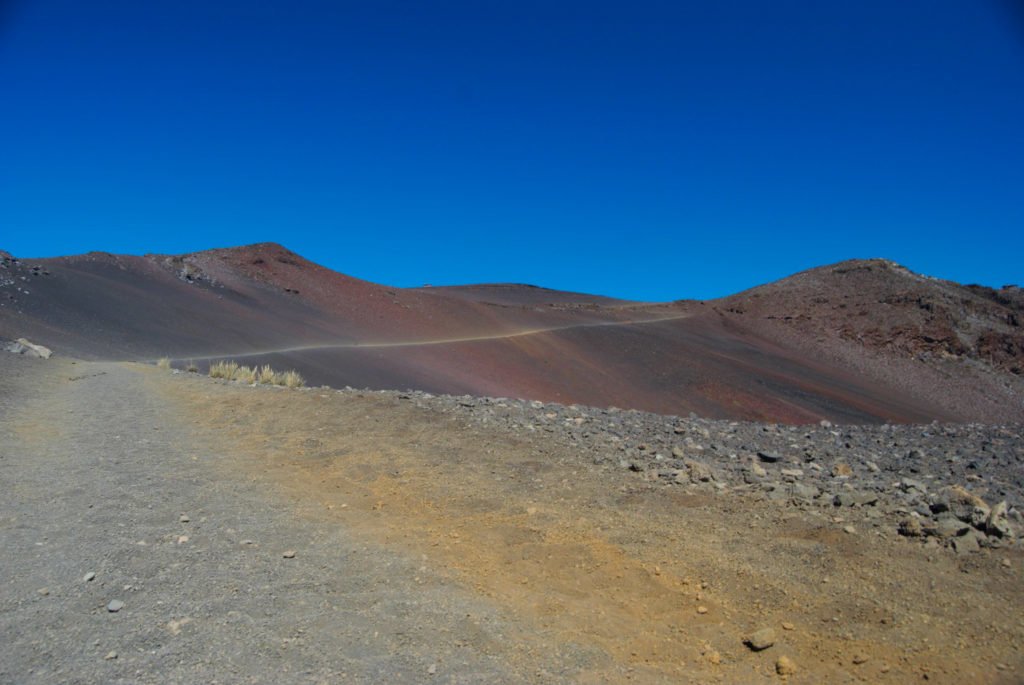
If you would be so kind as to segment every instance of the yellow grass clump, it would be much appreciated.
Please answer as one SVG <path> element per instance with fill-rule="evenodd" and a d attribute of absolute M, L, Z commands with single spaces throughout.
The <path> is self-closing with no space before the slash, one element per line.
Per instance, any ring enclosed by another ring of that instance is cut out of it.
<path fill-rule="evenodd" d="M 166 357 L 161 357 L 157 362 L 157 366 L 162 369 L 169 370 L 171 367 L 171 360 Z"/>
<path fill-rule="evenodd" d="M 281 384 L 280 379 L 280 374 L 276 373 L 269 365 L 264 365 L 259 369 L 258 376 L 258 382 L 262 384 L 274 385 Z"/>
<path fill-rule="evenodd" d="M 256 382 L 257 372 L 255 369 L 247 366 L 239 366 L 235 371 L 232 378 L 234 380 L 246 383 L 251 384 Z"/>
<path fill-rule="evenodd" d="M 302 376 L 292 369 L 282 374 L 283 378 L 283 385 L 289 388 L 298 388 L 304 386 L 305 382 Z"/>
<path fill-rule="evenodd" d="M 209 376 L 212 378 L 221 378 L 231 380 L 239 366 L 235 361 L 222 361 L 211 364 L 209 368 Z"/>
<path fill-rule="evenodd" d="M 284 386 L 290 388 L 299 388 L 305 386 L 305 381 L 299 373 L 293 370 L 285 372 L 278 372 L 268 365 L 253 367 L 243 366 L 233 361 L 221 361 L 210 364 L 209 373 L 210 378 L 220 378 L 228 380 L 234 380 L 250 384 L 260 384 Z"/>

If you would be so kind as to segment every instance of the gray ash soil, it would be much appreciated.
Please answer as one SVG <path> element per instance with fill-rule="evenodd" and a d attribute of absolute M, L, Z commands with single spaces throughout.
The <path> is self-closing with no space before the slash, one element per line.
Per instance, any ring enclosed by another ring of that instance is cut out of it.
<path fill-rule="evenodd" d="M 586 663 L 587 652 L 559 654 L 521 632 L 490 605 L 456 588 L 436 572 L 431 561 L 402 556 L 352 538 L 341 526 L 308 526 L 303 520 L 303 504 L 281 497 L 254 480 L 211 478 L 210 462 L 230 459 L 209 449 L 173 407 L 149 390 L 138 372 L 115 364 L 76 364 L 2 355 L 0 359 L 0 482 L 5 496 L 0 516 L 0 549 L 4 550 L 0 586 L 0 683 L 421 682 L 441 663 L 446 664 L 445 682 L 518 682 L 561 677 L 567 664 Z M 106 607 L 116 599 L 125 606 L 114 614 Z"/>
<path fill-rule="evenodd" d="M 83 682 L 559 682 L 1018 683 L 1024 675 L 1024 559 L 1019 542 L 1022 444 L 1020 426 L 769 426 L 503 400 L 402 393 L 251 387 L 131 364 L 42 361 L 0 354 L 0 479 L 6 496 L 0 514 L 0 683 Z M 771 647 L 756 652 L 744 642 L 765 628 L 774 633 Z M 125 602 L 116 614 L 106 609 L 114 599 Z M 990 520 L 1004 499 L 1005 518 Z"/>

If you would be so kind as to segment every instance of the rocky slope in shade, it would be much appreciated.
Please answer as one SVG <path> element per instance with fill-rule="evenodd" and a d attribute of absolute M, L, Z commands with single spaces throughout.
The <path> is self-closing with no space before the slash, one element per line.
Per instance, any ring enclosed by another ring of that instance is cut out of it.
<path fill-rule="evenodd" d="M 32 339 L 64 354 L 86 358 L 152 360 L 163 356 L 203 363 L 221 358 L 299 369 L 312 383 L 508 396 L 602 406 L 616 405 L 663 413 L 696 412 L 702 416 L 811 424 L 823 418 L 843 423 L 1020 420 L 1024 415 L 1024 380 L 1013 372 L 1019 365 L 1019 301 L 1012 288 L 989 292 L 926 279 L 881 261 L 853 262 L 808 272 L 719 301 L 646 304 L 510 284 L 413 289 L 389 288 L 336 273 L 272 243 L 179 255 L 120 256 L 101 253 L 23 262 L 8 256 L 0 264 L 0 337 Z M 918 341 L 947 341 L 946 347 L 918 349 Z M 952 346 L 949 330 L 962 347 Z"/>

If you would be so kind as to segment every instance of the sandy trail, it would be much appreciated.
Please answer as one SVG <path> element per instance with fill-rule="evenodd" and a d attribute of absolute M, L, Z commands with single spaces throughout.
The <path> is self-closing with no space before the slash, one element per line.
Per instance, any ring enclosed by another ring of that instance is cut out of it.
<path fill-rule="evenodd" d="M 4 355 L 0 466 L 4 497 L 0 518 L 0 549 L 4 550 L 0 591 L 0 683 L 254 683 L 423 682 L 433 669 L 443 682 L 539 682 L 566 678 L 560 655 L 497 612 L 493 604 L 451 584 L 433 560 L 401 554 L 351 535 L 343 526 L 314 523 L 307 511 L 312 504 L 294 500 L 240 461 L 250 458 L 237 448 L 225 451 L 158 389 L 166 380 L 117 364 L 42 364 Z M 117 614 L 106 610 L 112 599 L 125 602 Z"/>
<path fill-rule="evenodd" d="M 657 318 L 617 321 L 590 322 L 586 323 L 524 329 L 515 331 L 474 336 L 454 337 L 436 339 L 399 341 L 326 343 L 249 351 L 242 353 L 221 353 L 201 356 L 189 355 L 191 361 L 204 361 L 223 358 L 242 359 L 250 357 L 308 351 L 351 349 L 377 349 L 419 347 L 511 339 L 553 332 L 592 328 L 633 326 L 673 321 L 689 318 L 691 314 L 682 314 Z"/>
<path fill-rule="evenodd" d="M 848 536 L 820 513 L 748 501 L 737 496 L 697 496 L 645 481 L 625 470 L 594 466 L 585 454 L 552 448 L 541 436 L 487 428 L 391 396 L 245 387 L 131 364 L 32 365 L 17 388 L 0 398 L 4 448 L 0 477 L 10 493 L 0 523 L 5 582 L 0 588 L 0 682 L 634 682 L 733 683 L 778 682 L 775 659 L 785 654 L 798 666 L 789 683 L 1017 682 L 1024 671 L 1024 589 L 1020 553 L 984 554 L 964 560 L 862 531 Z M 777 645 L 757 654 L 743 645 L 743 636 L 762 626 L 776 630 Z M 127 608 L 113 615 L 103 608 L 111 598 L 123 598 Z M 81 579 L 90 569 L 99 575 L 89 584 Z"/>

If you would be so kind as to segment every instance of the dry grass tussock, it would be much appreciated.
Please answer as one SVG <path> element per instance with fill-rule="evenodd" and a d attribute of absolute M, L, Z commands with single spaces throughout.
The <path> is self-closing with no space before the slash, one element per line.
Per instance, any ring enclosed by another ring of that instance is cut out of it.
<path fill-rule="evenodd" d="M 259 369 L 257 381 L 262 384 L 280 384 L 280 374 L 276 372 L 268 365 L 264 365 Z"/>
<path fill-rule="evenodd" d="M 222 361 L 210 364 L 208 373 L 211 378 L 220 378 L 232 380 L 239 367 L 236 361 Z"/>
<path fill-rule="evenodd" d="M 305 381 L 299 373 L 293 370 L 282 372 L 274 371 L 268 364 L 261 367 L 253 367 L 243 366 L 233 361 L 222 361 L 211 364 L 209 368 L 209 377 L 214 378 L 220 378 L 238 381 L 250 384 L 260 383 L 260 384 L 284 386 L 290 388 L 298 388 L 305 386 Z"/>
<path fill-rule="evenodd" d="M 166 370 L 171 368 L 171 363 L 170 359 L 166 357 L 161 357 L 157 362 L 157 366 L 162 369 Z"/>
<path fill-rule="evenodd" d="M 289 388 L 298 388 L 303 386 L 305 382 L 301 375 L 294 371 L 293 369 L 282 374 L 283 378 L 283 384 Z"/>

